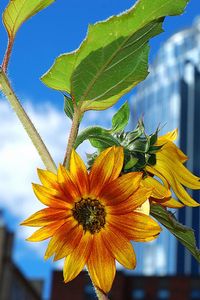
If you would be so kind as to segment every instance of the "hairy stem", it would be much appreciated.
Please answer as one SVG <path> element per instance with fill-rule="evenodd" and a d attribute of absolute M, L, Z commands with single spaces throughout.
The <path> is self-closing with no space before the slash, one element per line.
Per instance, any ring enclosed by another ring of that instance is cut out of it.
<path fill-rule="evenodd" d="M 74 114 L 72 122 L 72 125 L 68 141 L 67 149 L 65 155 L 64 159 L 63 164 L 66 168 L 69 168 L 69 163 L 72 150 L 77 137 L 80 123 L 81 112 L 80 111 L 77 107 L 78 106 L 74 105 Z"/>
<path fill-rule="evenodd" d="M 10 39 L 9 38 L 7 47 L 2 64 L 2 68 L 5 73 L 7 72 L 8 65 L 10 58 L 13 46 L 14 40 L 15 39 Z"/>
<path fill-rule="evenodd" d="M 1 67 L 0 69 L 0 89 L 7 98 L 16 113 L 24 128 L 29 136 L 42 160 L 44 164 L 49 171 L 56 172 L 56 166 L 49 152 L 32 122 L 26 113 L 24 109 L 20 103 L 12 88 L 8 79 L 5 73 Z"/>

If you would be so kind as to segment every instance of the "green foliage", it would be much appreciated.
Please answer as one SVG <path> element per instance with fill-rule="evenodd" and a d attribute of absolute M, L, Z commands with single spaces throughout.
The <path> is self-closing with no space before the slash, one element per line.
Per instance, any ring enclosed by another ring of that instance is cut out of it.
<path fill-rule="evenodd" d="M 113 117 L 112 120 L 112 133 L 117 132 L 121 132 L 119 131 L 125 130 L 123 129 L 127 126 L 129 119 L 130 115 L 130 111 L 128 102 L 125 102 L 116 113 Z"/>
<path fill-rule="evenodd" d="M 119 98 L 129 91 L 140 82 L 145 79 L 148 74 L 148 57 L 149 51 L 148 40 L 162 32 L 162 24 L 165 16 L 170 15 L 176 15 L 182 13 L 188 1 L 189 0 L 181 0 L 177 1 L 171 0 L 140 0 L 128 11 L 118 16 L 114 16 L 103 22 L 100 22 L 89 26 L 88 34 L 79 49 L 71 53 L 64 54 L 57 58 L 51 69 L 42 77 L 42 81 L 48 86 L 54 89 L 66 92 L 72 96 L 84 112 L 91 109 L 98 110 L 103 110 L 115 104 Z"/>
<path fill-rule="evenodd" d="M 151 215 L 155 218 L 173 234 L 190 252 L 199 263 L 200 263 L 200 250 L 197 248 L 196 243 L 194 232 L 192 229 L 185 226 L 179 223 L 171 212 L 167 211 L 166 209 L 161 206 L 157 205 L 151 205 Z"/>
<path fill-rule="evenodd" d="M 56 0 L 10 0 L 10 1 L 3 14 L 3 22 L 5 26 L 8 33 L 9 39 L 13 40 L 18 30 L 23 23 L 27 20 L 34 15 L 54 2 Z"/>
<path fill-rule="evenodd" d="M 64 96 L 64 110 L 66 114 L 71 120 L 73 119 L 74 111 L 73 102 L 71 98 L 65 95 Z"/>

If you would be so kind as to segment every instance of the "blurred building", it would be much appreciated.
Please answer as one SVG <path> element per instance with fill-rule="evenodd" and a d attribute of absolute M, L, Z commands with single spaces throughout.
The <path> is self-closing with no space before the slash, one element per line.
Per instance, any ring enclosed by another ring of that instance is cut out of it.
<path fill-rule="evenodd" d="M 121 272 L 117 272 L 109 297 L 112 300 L 180 300 L 200 300 L 200 281 L 199 277 L 173 276 L 162 277 L 156 276 L 149 277 L 137 276 L 128 276 Z M 81 272 L 73 281 L 66 284 L 63 283 L 63 276 L 62 271 L 56 271 L 53 273 L 52 290 L 50 300 L 69 300 L 73 299 L 78 300 L 92 300 L 96 299 L 94 289 L 86 272 Z"/>
<path fill-rule="evenodd" d="M 149 133 L 153 133 L 158 126 L 163 127 L 162 134 L 179 127 L 179 138 L 177 142 L 180 147 L 190 158 L 186 166 L 196 175 L 200 175 L 200 74 L 199 70 L 200 64 L 200 19 L 196 19 L 192 27 L 183 30 L 175 34 L 161 47 L 155 60 L 150 69 L 150 74 L 146 80 L 140 85 L 132 100 L 133 105 L 132 109 L 134 118 L 134 124 L 140 116 L 144 116 L 146 128 Z M 165 232 L 157 241 L 144 247 L 139 252 L 141 272 L 143 271 L 147 274 L 172 274 L 176 273 L 183 274 L 199 274 L 199 265 L 184 247 L 178 243 L 169 233 Z M 198 246 L 200 239 L 200 208 L 185 208 L 180 210 L 178 217 L 180 221 L 194 229 Z M 199 191 L 192 191 L 191 194 L 197 201 L 200 201 Z"/>
<path fill-rule="evenodd" d="M 31 281 L 27 279 L 17 267 L 12 260 L 12 255 L 13 241 L 14 235 L 7 230 L 0 212 L 0 300 L 41 300 L 42 298 L 41 293 L 42 295 L 42 289 L 43 283 L 41 280 L 35 281 Z"/>

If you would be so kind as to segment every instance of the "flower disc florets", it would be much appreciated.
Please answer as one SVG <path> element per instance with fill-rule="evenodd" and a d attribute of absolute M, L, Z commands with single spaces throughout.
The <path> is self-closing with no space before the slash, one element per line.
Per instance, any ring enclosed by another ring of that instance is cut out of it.
<path fill-rule="evenodd" d="M 72 210 L 74 218 L 78 221 L 79 224 L 83 226 L 84 231 L 88 231 L 92 234 L 99 232 L 105 225 L 106 221 L 105 219 L 106 215 L 105 209 L 103 205 L 97 200 L 93 200 L 89 198 L 85 199 L 82 199 L 78 202 L 76 202 L 73 209 Z"/>

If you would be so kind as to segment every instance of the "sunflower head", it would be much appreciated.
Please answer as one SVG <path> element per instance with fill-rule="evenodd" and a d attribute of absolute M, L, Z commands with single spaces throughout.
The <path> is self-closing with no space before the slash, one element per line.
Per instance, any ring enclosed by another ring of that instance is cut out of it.
<path fill-rule="evenodd" d="M 56 174 L 42 170 L 37 170 L 42 184 L 34 184 L 33 187 L 36 197 L 47 207 L 34 214 L 22 223 L 22 225 L 40 227 L 28 240 L 36 242 L 51 238 L 48 245 L 45 255 L 46 259 L 54 254 L 54 261 L 65 257 L 65 261 L 63 270 L 65 283 L 76 277 L 86 264 L 94 285 L 101 289 L 106 293 L 110 290 L 116 271 L 115 260 L 124 266 L 129 269 L 135 268 L 136 264 L 136 260 L 134 250 L 130 241 L 142 242 L 154 240 L 160 232 L 160 226 L 148 215 L 143 212 L 149 212 L 148 199 L 152 192 L 152 188 L 146 187 L 142 184 L 143 172 L 132 172 L 122 175 L 121 174 L 124 162 L 124 153 L 122 147 L 113 147 L 107 149 L 100 154 L 95 161 L 89 173 L 80 156 L 74 151 L 72 152 L 69 170 L 60 165 Z"/>

